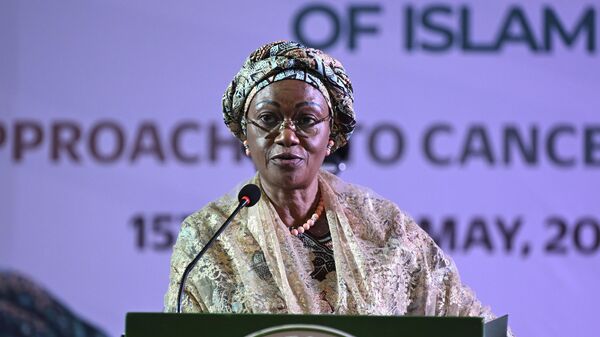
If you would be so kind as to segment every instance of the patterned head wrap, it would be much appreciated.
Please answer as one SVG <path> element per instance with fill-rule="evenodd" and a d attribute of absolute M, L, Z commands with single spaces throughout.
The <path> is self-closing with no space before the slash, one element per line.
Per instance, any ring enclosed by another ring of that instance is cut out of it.
<path fill-rule="evenodd" d="M 279 41 L 264 45 L 251 54 L 231 83 L 223 96 L 223 115 L 225 123 L 234 135 L 241 140 L 246 139 L 246 122 L 245 118 L 250 102 L 256 93 L 271 83 L 286 79 L 294 79 L 303 81 L 311 85 L 320 91 L 326 100 L 332 115 L 331 132 L 330 138 L 336 141 L 332 151 L 346 144 L 354 129 L 356 122 L 353 107 L 353 90 L 352 85 L 341 63 L 337 60 L 319 50 L 306 47 L 296 42 Z"/>

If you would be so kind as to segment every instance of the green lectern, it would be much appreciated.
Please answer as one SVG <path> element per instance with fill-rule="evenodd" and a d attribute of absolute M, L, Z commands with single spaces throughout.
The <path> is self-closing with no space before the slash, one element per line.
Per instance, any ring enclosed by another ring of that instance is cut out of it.
<path fill-rule="evenodd" d="M 507 329 L 507 315 L 484 324 L 483 319 L 476 317 L 424 317 L 402 316 L 352 316 L 330 315 L 285 315 L 263 314 L 182 314 L 160 313 L 128 313 L 126 318 L 125 337 L 266 337 L 457 337 L 505 337 Z"/>

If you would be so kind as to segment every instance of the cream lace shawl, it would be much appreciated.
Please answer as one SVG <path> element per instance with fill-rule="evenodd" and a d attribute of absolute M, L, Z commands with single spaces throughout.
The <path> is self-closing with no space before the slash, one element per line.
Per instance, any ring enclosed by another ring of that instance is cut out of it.
<path fill-rule="evenodd" d="M 301 240 L 291 235 L 264 194 L 255 207 L 243 209 L 190 274 L 186 286 L 182 307 L 184 312 L 323 313 L 381 315 L 482 316 L 488 320 L 494 317 L 488 308 L 482 306 L 472 291 L 462 284 L 454 264 L 419 226 L 393 203 L 378 196 L 368 189 L 347 183 L 322 170 L 319 175 L 319 186 L 323 197 L 332 239 L 336 271 L 328 274 L 326 280 L 320 282 L 308 276 L 313 269 L 311 253 L 302 245 Z M 233 194 L 222 197 L 187 218 L 183 223 L 172 255 L 169 288 L 165 298 L 165 312 L 175 312 L 178 286 L 183 270 L 237 205 L 237 189 Z M 250 182 L 261 185 L 257 174 Z M 323 306 L 324 293 L 329 306 Z"/>

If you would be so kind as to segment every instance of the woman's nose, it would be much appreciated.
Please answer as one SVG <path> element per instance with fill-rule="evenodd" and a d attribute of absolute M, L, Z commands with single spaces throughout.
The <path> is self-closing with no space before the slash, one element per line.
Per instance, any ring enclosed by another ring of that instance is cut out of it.
<path fill-rule="evenodd" d="M 290 127 L 284 127 L 279 130 L 279 131 L 277 136 L 274 141 L 275 143 L 288 147 L 299 144 L 299 140 L 297 136 L 295 131 Z"/>

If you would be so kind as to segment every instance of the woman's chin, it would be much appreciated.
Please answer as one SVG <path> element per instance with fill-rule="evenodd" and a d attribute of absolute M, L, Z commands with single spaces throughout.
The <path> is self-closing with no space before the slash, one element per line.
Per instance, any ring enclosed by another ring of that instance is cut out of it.
<path fill-rule="evenodd" d="M 296 169 L 281 168 L 280 166 L 276 166 L 269 169 L 269 171 L 265 174 L 261 174 L 261 176 L 266 182 L 275 187 L 285 190 L 290 190 L 307 188 L 313 181 L 317 179 L 315 174 L 313 177 L 309 173 L 304 167 L 296 167 Z"/>

